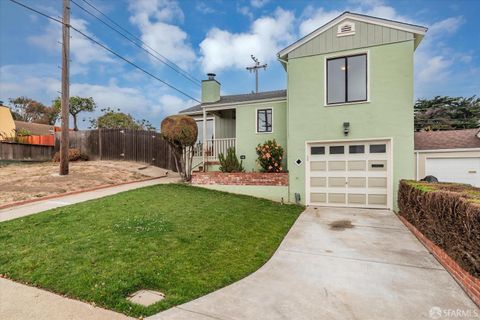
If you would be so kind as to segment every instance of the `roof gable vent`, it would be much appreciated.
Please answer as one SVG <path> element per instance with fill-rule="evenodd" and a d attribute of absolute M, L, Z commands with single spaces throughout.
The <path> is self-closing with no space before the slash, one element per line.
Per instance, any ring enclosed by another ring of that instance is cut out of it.
<path fill-rule="evenodd" d="M 355 23 L 354 23 L 350 21 L 346 21 L 338 25 L 337 34 L 338 37 L 343 36 L 354 35 L 355 33 Z"/>

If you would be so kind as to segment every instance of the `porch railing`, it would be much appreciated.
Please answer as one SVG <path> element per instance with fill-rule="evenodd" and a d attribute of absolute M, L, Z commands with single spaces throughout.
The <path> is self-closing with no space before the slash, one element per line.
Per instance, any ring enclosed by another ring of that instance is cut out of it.
<path fill-rule="evenodd" d="M 236 143 L 236 138 L 222 138 L 220 139 L 211 139 L 207 140 L 207 144 L 206 151 L 207 160 L 218 159 L 218 155 L 222 153 L 226 154 L 229 147 L 235 147 Z M 197 143 L 194 148 L 194 157 L 203 157 L 203 143 Z"/>

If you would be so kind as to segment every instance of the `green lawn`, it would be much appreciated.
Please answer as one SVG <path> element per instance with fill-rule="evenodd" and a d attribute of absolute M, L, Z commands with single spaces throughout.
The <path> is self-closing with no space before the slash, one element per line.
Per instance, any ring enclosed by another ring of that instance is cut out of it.
<path fill-rule="evenodd" d="M 75 298 L 86 301 L 133 316 L 149 315 L 204 295 L 240 279 L 255 271 L 269 259 L 303 208 L 292 205 L 282 205 L 266 200 L 214 191 L 183 185 L 159 185 L 126 192 L 105 198 L 47 211 L 43 213 L 7 222 L 0 223 L 0 273 L 12 279 L 24 282 Z M 158 290 L 166 294 L 166 299 L 147 308 L 127 302 L 125 296 L 144 288 Z"/>

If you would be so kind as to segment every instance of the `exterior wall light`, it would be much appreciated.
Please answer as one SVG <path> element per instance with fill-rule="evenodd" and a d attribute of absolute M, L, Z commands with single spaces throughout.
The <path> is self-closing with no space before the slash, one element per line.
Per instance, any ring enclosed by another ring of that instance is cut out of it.
<path fill-rule="evenodd" d="M 344 122 L 343 125 L 343 131 L 345 136 L 349 136 L 348 135 L 350 131 L 350 123 L 348 122 Z"/>

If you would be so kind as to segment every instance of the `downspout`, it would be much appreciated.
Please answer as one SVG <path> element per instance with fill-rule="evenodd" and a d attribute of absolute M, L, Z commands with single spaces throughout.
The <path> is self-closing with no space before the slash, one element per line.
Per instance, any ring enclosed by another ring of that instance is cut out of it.
<path fill-rule="evenodd" d="M 284 64 L 287 75 L 287 83 L 286 110 L 286 136 L 287 136 L 285 149 L 288 153 L 288 143 L 290 138 L 289 133 L 290 129 L 289 131 L 290 105 L 288 91 L 288 61 L 283 59 L 278 56 L 277 55 L 277 60 Z M 288 196 L 287 202 L 290 202 L 291 196 L 290 171 L 289 169 L 288 177 L 287 198 Z M 287 156 L 286 158 L 287 160 L 286 164 L 288 168 L 288 164 L 289 166 L 288 159 L 288 154 Z M 305 189 L 305 184 L 304 187 Z"/>
<path fill-rule="evenodd" d="M 416 156 L 416 181 L 420 180 L 419 179 L 419 152 L 417 151 L 415 152 Z"/>
<path fill-rule="evenodd" d="M 203 171 L 206 172 L 206 168 L 207 156 L 206 157 L 208 147 L 207 146 L 207 138 L 206 134 L 207 128 L 207 122 L 206 124 L 207 119 L 206 114 L 207 114 L 206 109 L 205 107 L 202 108 L 203 114 L 202 130 L 203 132 L 203 148 L 202 153 L 203 167 Z"/>

